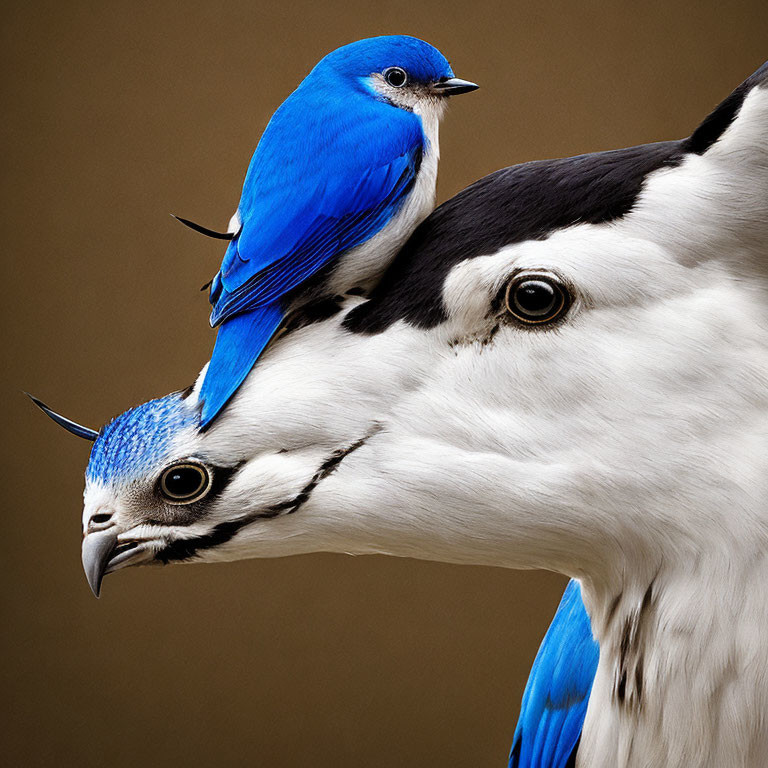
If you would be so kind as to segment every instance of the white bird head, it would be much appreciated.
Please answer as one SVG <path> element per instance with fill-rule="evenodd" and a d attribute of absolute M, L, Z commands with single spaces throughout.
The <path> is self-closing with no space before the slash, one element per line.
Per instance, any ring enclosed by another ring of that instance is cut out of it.
<path fill-rule="evenodd" d="M 275 339 L 231 403 L 208 431 L 197 429 L 197 389 L 153 401 L 121 415 L 98 434 L 88 469 L 83 523 L 85 571 L 96 592 L 103 574 L 133 564 L 268 557 L 313 551 L 380 553 L 452 561 L 546 568 L 589 577 L 621 573 L 631 559 L 643 570 L 693 548 L 722 546 L 727 537 L 764 536 L 766 414 L 768 410 L 768 133 L 768 69 L 764 67 L 734 93 L 688 140 L 508 168 L 481 180 L 445 204 L 421 225 L 369 298 L 341 297 L 335 312 L 301 322 Z"/>

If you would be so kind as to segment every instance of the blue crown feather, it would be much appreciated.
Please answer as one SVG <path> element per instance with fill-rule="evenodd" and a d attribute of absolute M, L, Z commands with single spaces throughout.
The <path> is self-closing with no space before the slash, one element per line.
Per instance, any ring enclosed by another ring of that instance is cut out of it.
<path fill-rule="evenodd" d="M 164 397 L 152 400 L 122 413 L 103 427 L 94 443 L 85 475 L 89 481 L 113 482 L 117 479 L 131 479 L 140 476 L 163 459 L 168 453 L 173 439 L 183 428 L 200 426 L 197 409 L 192 406 L 177 392 Z"/>

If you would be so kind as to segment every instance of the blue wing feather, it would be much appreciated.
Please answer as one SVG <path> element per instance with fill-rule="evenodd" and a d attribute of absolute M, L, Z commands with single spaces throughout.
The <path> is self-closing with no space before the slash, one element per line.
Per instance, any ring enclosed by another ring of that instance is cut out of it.
<path fill-rule="evenodd" d="M 591 623 L 584 607 L 578 582 L 572 580 L 567 587 L 557 611 L 536 656 L 524 694 L 509 761 L 509 768 L 567 768 L 571 763 L 579 742 L 599 656 L 599 647 L 592 634 Z"/>
<path fill-rule="evenodd" d="M 397 158 L 388 166 L 386 175 L 364 174 L 365 187 L 358 186 L 358 193 L 349 203 L 349 211 L 332 216 L 318 210 L 314 221 L 306 229 L 303 239 L 295 243 L 293 251 L 254 271 L 254 260 L 240 258 L 241 251 L 254 249 L 254 238 L 249 234 L 250 227 L 244 224 L 242 234 L 228 246 L 239 257 L 231 260 L 229 271 L 222 272 L 221 282 L 224 290 L 216 296 L 211 321 L 216 324 L 234 315 L 275 301 L 314 274 L 336 256 L 368 240 L 392 218 L 412 186 L 416 175 L 420 150 L 417 145 L 408 155 Z M 357 210 L 363 201 L 368 207 Z"/>
<path fill-rule="evenodd" d="M 221 325 L 199 397 L 203 401 L 202 428 L 206 428 L 232 396 L 279 327 L 283 317 L 283 297 L 343 253 L 373 237 L 395 215 L 416 180 L 425 140 L 419 116 L 376 100 L 366 90 L 349 96 L 349 89 L 335 89 L 316 82 L 309 88 L 306 79 L 276 112 L 265 131 L 249 166 L 238 210 L 241 226 L 239 234 L 230 242 L 221 267 L 211 284 L 211 325 Z"/>
<path fill-rule="evenodd" d="M 283 318 L 282 309 L 276 305 L 269 305 L 256 311 L 237 315 L 222 325 L 218 331 L 213 353 L 202 385 L 199 399 L 203 402 L 201 417 L 201 428 L 205 429 L 244 380 L 256 360 L 278 328 Z"/>
<path fill-rule="evenodd" d="M 242 227 L 237 238 L 231 242 L 211 291 L 213 325 L 243 311 L 270 303 L 302 283 L 340 253 L 368 240 L 394 215 L 415 181 L 425 140 L 419 116 L 371 99 L 369 94 L 359 94 L 354 104 L 348 99 L 335 103 L 335 92 L 302 91 L 303 85 L 278 109 L 264 133 L 246 176 L 238 210 Z"/>

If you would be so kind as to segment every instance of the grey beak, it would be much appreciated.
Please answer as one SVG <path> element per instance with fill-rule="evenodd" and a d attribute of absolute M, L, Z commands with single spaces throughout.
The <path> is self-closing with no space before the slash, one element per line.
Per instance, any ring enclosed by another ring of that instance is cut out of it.
<path fill-rule="evenodd" d="M 440 95 L 447 96 L 457 95 L 473 91 L 479 88 L 478 84 L 456 77 L 435 82 L 432 87 L 435 92 Z"/>
<path fill-rule="evenodd" d="M 117 533 L 111 530 L 88 533 L 83 540 L 81 553 L 83 566 L 88 583 L 95 596 L 99 597 L 102 580 L 112 553 L 117 545 Z"/>

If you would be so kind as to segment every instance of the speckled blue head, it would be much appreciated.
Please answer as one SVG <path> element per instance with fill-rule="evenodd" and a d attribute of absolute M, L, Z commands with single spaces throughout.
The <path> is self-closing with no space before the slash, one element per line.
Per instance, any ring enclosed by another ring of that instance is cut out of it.
<path fill-rule="evenodd" d="M 177 392 L 164 397 L 144 403 L 119 415 L 100 430 L 92 449 L 86 475 L 87 481 L 108 483 L 123 479 L 128 480 L 141 476 L 169 455 L 174 438 L 182 429 L 199 426 L 198 410 L 192 406 Z"/>
<path fill-rule="evenodd" d="M 342 74 L 358 77 L 364 77 L 374 72 L 380 72 L 388 67 L 397 66 L 406 70 L 414 81 L 428 83 L 454 76 L 449 63 L 440 51 L 428 43 L 415 37 L 400 35 L 376 37 L 357 41 L 339 48 L 325 56 L 315 68 L 315 72 L 330 68 Z"/>

